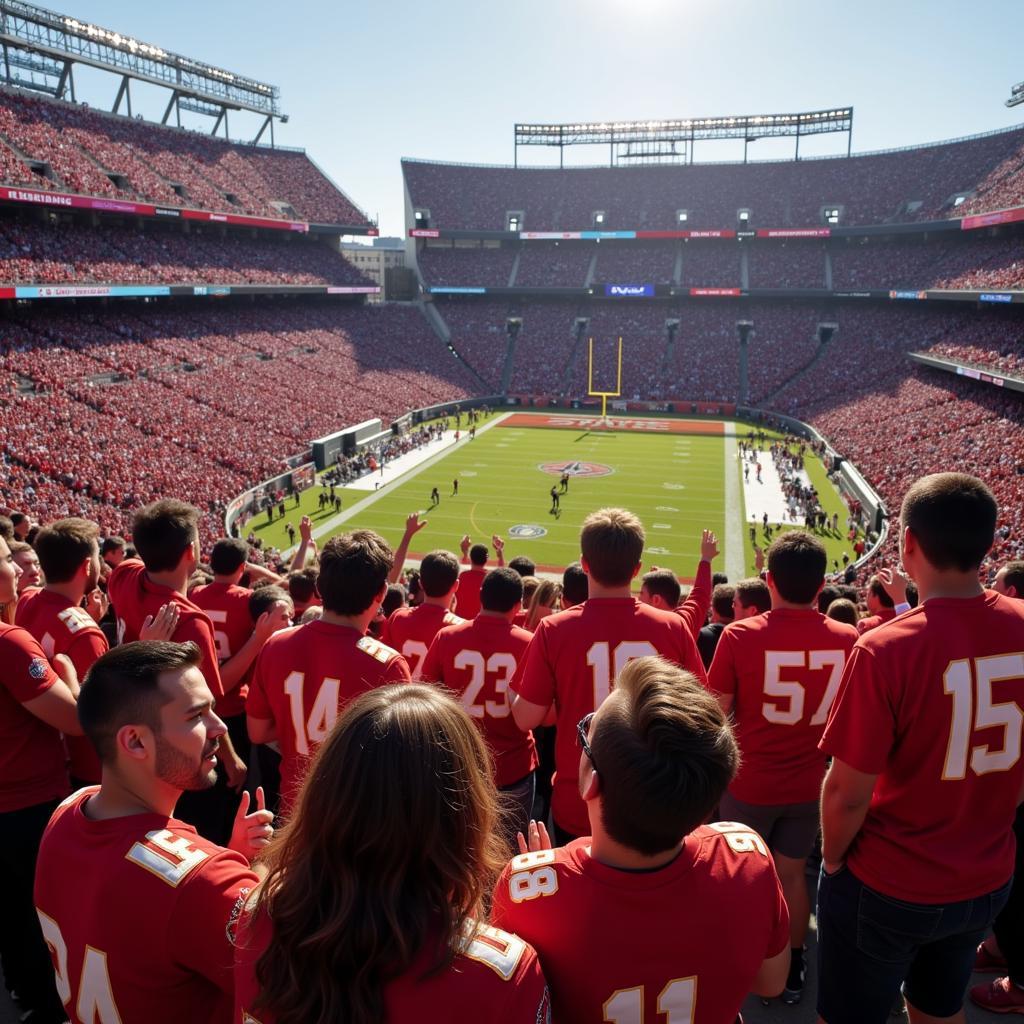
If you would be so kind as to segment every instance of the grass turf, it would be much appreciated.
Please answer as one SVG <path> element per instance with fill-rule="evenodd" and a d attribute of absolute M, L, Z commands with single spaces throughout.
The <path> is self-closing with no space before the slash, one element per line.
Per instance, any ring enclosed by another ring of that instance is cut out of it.
<path fill-rule="evenodd" d="M 438 462 L 390 486 L 369 505 L 331 532 L 371 527 L 397 547 L 409 512 L 423 512 L 429 524 L 413 540 L 410 555 L 419 555 L 439 547 L 457 551 L 460 538 L 468 533 L 474 542 L 489 542 L 492 534 L 499 533 L 506 539 L 506 560 L 522 553 L 543 567 L 560 568 L 579 557 L 578 531 L 585 516 L 596 508 L 611 505 L 628 507 L 640 517 L 648 533 L 644 564 L 671 568 L 683 579 L 691 579 L 698 559 L 701 529 L 715 530 L 724 554 L 726 510 L 724 506 L 725 456 L 723 435 L 585 431 L 498 425 L 451 451 Z M 299 508 L 287 500 L 285 517 L 268 524 L 265 512 L 243 527 L 243 536 L 252 528 L 266 545 L 289 546 L 284 524 L 309 513 L 316 526 L 334 515 L 317 509 L 318 486 L 303 492 Z M 558 484 L 561 467 L 578 462 L 610 469 L 602 475 L 577 475 L 570 478 L 568 493 L 561 496 L 559 516 L 551 514 L 550 487 Z M 817 459 L 809 457 L 807 468 L 828 513 L 838 511 L 843 524 L 846 510 Z M 744 566 L 752 573 L 754 556 L 742 507 L 730 513 L 741 517 Z M 822 535 L 831 561 L 850 548 L 845 539 Z M 345 510 L 374 492 L 340 488 Z M 542 537 L 516 537 L 513 528 L 526 526 L 546 530 Z M 431 508 L 430 491 L 436 485 L 441 493 L 440 505 Z M 459 495 L 452 495 L 452 479 L 459 478 Z M 719 558 L 714 568 L 724 570 L 725 558 Z M 746 426 L 737 425 L 738 435 L 746 434 Z M 739 463 L 729 469 L 740 476 Z"/>

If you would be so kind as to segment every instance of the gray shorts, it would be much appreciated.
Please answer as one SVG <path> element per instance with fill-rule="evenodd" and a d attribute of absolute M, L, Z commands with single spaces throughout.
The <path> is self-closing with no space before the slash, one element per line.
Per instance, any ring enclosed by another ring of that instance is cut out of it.
<path fill-rule="evenodd" d="M 733 821 L 745 824 L 762 836 L 773 852 L 794 859 L 805 859 L 813 852 L 819 829 L 819 805 L 817 801 L 801 803 L 770 805 L 756 805 L 739 801 L 728 792 L 722 797 L 719 807 L 719 818 L 724 821 Z"/>

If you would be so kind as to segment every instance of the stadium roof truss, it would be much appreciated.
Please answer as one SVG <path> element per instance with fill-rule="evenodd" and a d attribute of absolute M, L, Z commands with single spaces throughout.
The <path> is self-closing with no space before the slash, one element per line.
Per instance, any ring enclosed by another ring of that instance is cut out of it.
<path fill-rule="evenodd" d="M 111 112 L 120 114 L 123 101 L 128 115 L 132 116 L 130 82 L 134 80 L 160 86 L 172 92 L 161 123 L 167 124 L 173 110 L 180 128 L 183 109 L 215 118 L 211 134 L 216 135 L 223 122 L 224 134 L 228 138 L 228 110 L 247 111 L 265 118 L 254 142 L 258 142 L 269 126 L 273 145 L 273 119 L 288 121 L 279 111 L 279 88 L 157 47 L 123 34 L 17 0 L 0 0 L 0 45 L 3 62 L 3 83 L 30 89 L 58 98 L 75 100 L 73 65 L 80 64 L 121 76 L 121 80 Z"/>
<path fill-rule="evenodd" d="M 699 140 L 743 139 L 745 163 L 749 143 L 768 137 L 795 137 L 795 158 L 799 159 L 800 139 L 805 136 L 832 133 L 847 133 L 847 156 L 852 150 L 853 107 L 845 107 L 809 112 L 643 121 L 559 124 L 516 124 L 514 128 L 515 166 L 518 166 L 519 146 L 559 147 L 559 166 L 564 168 L 564 148 L 576 145 L 609 145 L 610 165 L 651 163 L 693 163 L 695 142 Z"/>

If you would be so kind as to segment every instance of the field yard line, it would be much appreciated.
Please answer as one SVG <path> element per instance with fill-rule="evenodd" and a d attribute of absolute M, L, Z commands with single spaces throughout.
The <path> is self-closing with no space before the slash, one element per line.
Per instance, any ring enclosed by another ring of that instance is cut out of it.
<path fill-rule="evenodd" d="M 739 470 L 737 458 L 738 454 L 734 423 L 726 423 L 724 443 L 725 473 L 725 571 L 731 582 L 745 577 L 745 564 L 742 528 L 745 520 L 745 515 L 741 500 L 738 474 Z"/>
<path fill-rule="evenodd" d="M 337 527 L 375 503 L 397 485 L 403 484 L 433 466 L 439 461 L 452 453 L 456 448 L 472 443 L 466 434 L 460 442 L 443 450 L 376 491 L 369 492 L 367 496 L 318 526 L 313 530 L 313 537 L 317 538 L 332 531 Z M 494 418 L 475 431 L 477 437 L 504 421 L 512 413 L 505 413 Z M 283 552 L 285 557 L 291 557 L 297 549 L 297 544 Z"/>

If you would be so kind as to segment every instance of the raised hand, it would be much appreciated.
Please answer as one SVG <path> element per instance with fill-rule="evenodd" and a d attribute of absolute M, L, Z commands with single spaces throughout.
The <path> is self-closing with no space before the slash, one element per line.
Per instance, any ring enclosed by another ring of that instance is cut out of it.
<path fill-rule="evenodd" d="M 145 618 L 139 634 L 140 640 L 149 641 L 163 641 L 170 640 L 173 636 L 179 620 L 179 609 L 176 603 L 170 602 L 161 607 L 156 614 Z"/>
<path fill-rule="evenodd" d="M 878 571 L 877 577 L 883 588 L 896 605 L 906 602 L 906 598 L 909 579 L 899 568 L 893 569 L 885 568 Z"/>
<path fill-rule="evenodd" d="M 471 537 L 467 534 L 460 540 L 460 548 L 463 556 L 467 558 L 471 543 Z"/>
<path fill-rule="evenodd" d="M 405 530 L 406 535 L 410 537 L 417 533 L 428 525 L 428 520 L 420 518 L 420 512 L 413 512 L 406 517 Z"/>
<path fill-rule="evenodd" d="M 701 556 L 701 560 L 711 562 L 718 556 L 719 550 L 717 538 L 713 531 L 704 529 L 702 533 L 701 546 L 700 550 Z"/>
<path fill-rule="evenodd" d="M 86 597 L 85 604 L 85 611 L 98 623 L 103 619 L 109 607 L 109 601 L 106 595 L 99 587 L 95 587 Z"/>
<path fill-rule="evenodd" d="M 517 841 L 520 854 L 535 852 L 552 849 L 552 844 L 544 823 L 531 819 L 528 829 L 528 838 L 524 836 L 522 832 L 517 832 Z"/>
<path fill-rule="evenodd" d="M 497 552 L 499 553 L 503 551 L 505 544 L 504 538 L 496 534 L 492 536 L 492 544 Z"/>
<path fill-rule="evenodd" d="M 305 515 L 300 519 L 299 531 L 302 542 L 308 544 L 312 539 L 312 522 L 309 516 Z"/>
<path fill-rule="evenodd" d="M 282 603 L 277 603 L 265 612 L 261 614 L 255 625 L 255 631 L 261 638 L 265 640 L 278 631 L 289 627 L 291 623 L 287 607 Z"/>
<path fill-rule="evenodd" d="M 248 791 L 243 792 L 235 817 L 228 847 L 251 861 L 258 855 L 259 851 L 269 843 L 274 833 L 272 823 L 274 814 L 266 809 L 263 787 L 258 787 L 256 791 L 256 810 L 249 814 L 250 798 Z"/>

